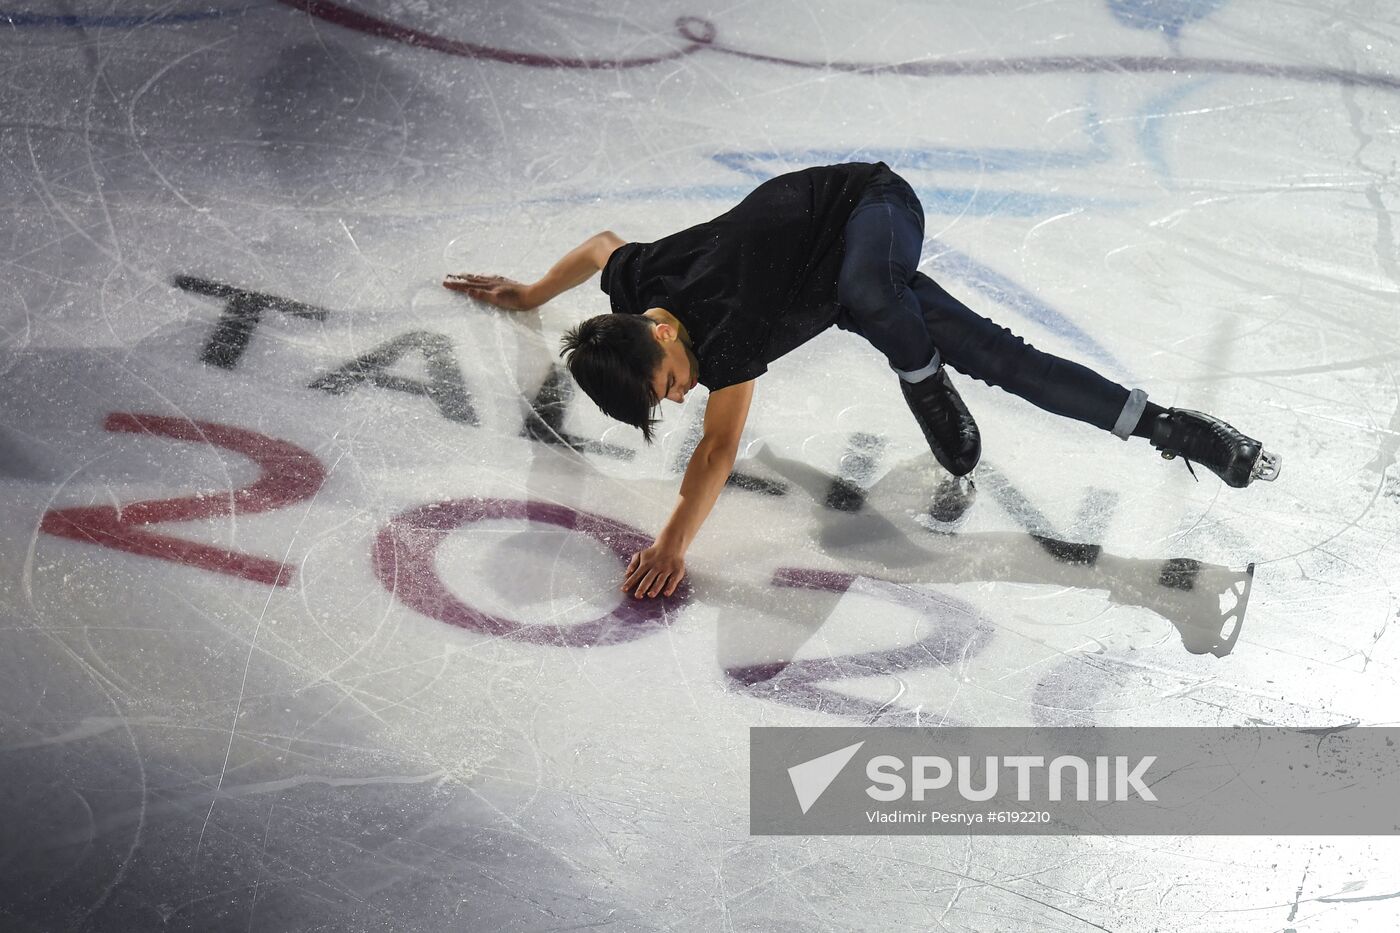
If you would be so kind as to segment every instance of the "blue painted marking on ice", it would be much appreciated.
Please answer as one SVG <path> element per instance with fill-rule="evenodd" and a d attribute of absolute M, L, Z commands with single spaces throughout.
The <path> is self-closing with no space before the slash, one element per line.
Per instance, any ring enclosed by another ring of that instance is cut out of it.
<path fill-rule="evenodd" d="M 1163 126 L 1172 115 L 1168 111 L 1197 90 L 1210 83 L 1211 79 L 1201 79 L 1183 84 L 1150 99 L 1137 112 L 1137 141 L 1144 155 L 1155 171 L 1170 183 L 1173 178 L 1164 150 L 1162 135 Z"/>
<path fill-rule="evenodd" d="M 955 276 L 999 304 L 1066 340 L 1097 361 L 1107 364 L 1126 379 L 1129 373 L 1120 361 L 1065 315 L 1007 277 L 955 250 L 943 248 L 937 261 L 940 273 Z M 1089 205 L 1100 209 L 1130 207 L 1132 202 L 1082 197 L 1037 195 L 1024 192 L 958 188 L 915 188 L 927 214 L 957 216 L 1006 216 L 1029 217 L 1059 214 Z M 694 185 L 584 193 L 531 200 L 530 204 L 603 203 L 614 201 L 645 201 L 714 200 L 729 204 L 736 203 L 752 191 L 752 185 Z"/>
<path fill-rule="evenodd" d="M 247 12 L 249 6 L 229 9 L 194 11 L 183 13 L 162 13 L 118 15 L 45 14 L 28 11 L 0 12 L 0 26 L 23 27 L 109 28 L 130 29 L 216 20 Z"/>
<path fill-rule="evenodd" d="M 793 168 L 856 161 L 884 161 L 898 171 L 914 170 L 995 173 L 1065 168 L 1081 168 L 1109 161 L 1113 155 L 1094 107 L 1085 107 L 1083 129 L 1091 144 L 1080 149 L 1057 150 L 989 147 L 979 148 L 940 147 L 926 148 L 876 148 L 740 151 L 717 153 L 711 157 L 725 167 L 762 181 Z"/>
<path fill-rule="evenodd" d="M 713 200 L 732 205 L 746 197 L 757 183 L 801 167 L 853 161 L 883 161 L 902 173 L 909 171 L 999 173 L 1053 169 L 1081 169 L 1108 162 L 1113 154 L 1092 100 L 1083 107 L 1083 131 L 1089 142 L 1078 149 L 952 148 L 754 150 L 721 152 L 711 156 L 715 162 L 752 180 L 744 185 L 710 184 L 640 188 L 607 192 L 589 192 L 536 199 L 530 203 L 544 204 L 643 201 Z M 1134 206 L 1134 202 L 1083 195 L 1049 195 L 1025 191 L 943 186 L 924 186 L 910 179 L 928 215 L 1036 217 L 1062 214 L 1089 206 L 1099 209 L 1121 209 Z M 948 250 L 939 255 L 940 271 L 956 276 L 979 292 L 1076 346 L 1080 351 L 1126 375 L 1126 368 L 1110 353 L 1064 315 L 1010 279 L 956 251 Z"/>
<path fill-rule="evenodd" d="M 1110 161 L 1113 155 L 1092 101 L 1083 108 L 1083 131 L 1089 143 L 1078 149 L 980 148 L 937 147 L 929 148 L 874 148 L 729 151 L 713 154 L 712 159 L 724 167 L 762 182 L 788 171 L 810 166 L 856 161 L 883 161 L 900 173 L 923 171 L 986 174 L 1087 168 Z M 1114 209 L 1131 206 L 1129 202 L 1086 196 L 1038 194 L 1034 192 L 946 186 L 921 187 L 915 178 L 911 180 L 927 213 L 956 216 L 1002 216 L 1029 217 L 1053 215 L 1090 206 Z M 726 186 L 699 186 L 689 188 L 651 189 L 633 193 L 635 197 L 711 197 L 741 199 L 750 189 Z"/>
<path fill-rule="evenodd" d="M 756 178 L 766 179 L 774 174 L 771 163 L 795 166 L 820 165 L 856 161 L 881 161 L 900 169 L 999 173 L 1054 168 L 1077 168 L 1109 160 L 1109 152 L 1096 148 L 1091 150 L 1058 152 L 1047 150 L 1000 148 L 969 149 L 951 148 L 917 149 L 877 149 L 781 151 L 720 153 L 713 156 L 714 160 L 725 167 Z"/>
<path fill-rule="evenodd" d="M 1040 195 L 1019 191 L 1003 191 L 984 189 L 942 188 L 927 188 L 915 185 L 915 189 L 927 213 L 955 216 L 1000 216 L 1031 217 L 1061 214 L 1091 206 L 1098 209 L 1123 209 L 1130 206 L 1130 202 L 1114 199 L 1080 196 Z"/>
<path fill-rule="evenodd" d="M 939 275 L 931 276 L 936 280 L 945 280 L 949 277 L 956 277 L 982 294 L 1066 340 L 1098 361 L 1112 366 L 1121 378 L 1132 379 L 1131 374 L 1121 362 L 1065 315 L 1014 281 L 964 254 L 934 241 L 938 248 L 937 257 L 933 262 Z"/>
<path fill-rule="evenodd" d="M 1036 195 L 1015 191 L 962 188 L 915 188 L 927 214 L 955 216 L 999 216 L 1034 217 L 1059 214 L 1086 207 L 1120 209 L 1132 206 L 1131 202 L 1094 198 Z M 530 203 L 583 203 L 599 201 L 692 200 L 712 200 L 735 203 L 753 191 L 751 186 L 698 185 L 696 186 L 638 189 L 606 193 L 596 192 L 534 200 Z"/>
<path fill-rule="evenodd" d="M 1054 195 L 1041 195 L 1012 190 L 914 186 L 927 214 L 954 216 L 998 216 L 1031 217 L 1054 215 L 1088 207 L 1118 209 L 1132 206 L 1130 202 L 1110 199 Z M 591 192 L 536 200 L 531 203 L 584 203 L 596 201 L 709 200 L 736 203 L 753 191 L 753 185 L 695 185 L 676 187 L 631 189 L 617 192 Z"/>
<path fill-rule="evenodd" d="M 1108 7 L 1117 21 L 1130 28 L 1152 31 L 1161 31 L 1174 42 L 1185 25 L 1205 18 L 1225 4 L 1226 0 L 1108 0 Z"/>

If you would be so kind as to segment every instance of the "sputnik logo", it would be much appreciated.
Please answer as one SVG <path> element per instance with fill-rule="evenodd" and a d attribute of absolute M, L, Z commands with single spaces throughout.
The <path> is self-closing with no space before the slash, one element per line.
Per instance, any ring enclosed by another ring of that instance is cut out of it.
<path fill-rule="evenodd" d="M 788 768 L 788 772 L 802 812 L 804 816 L 836 778 L 864 743 L 862 741 Z"/>

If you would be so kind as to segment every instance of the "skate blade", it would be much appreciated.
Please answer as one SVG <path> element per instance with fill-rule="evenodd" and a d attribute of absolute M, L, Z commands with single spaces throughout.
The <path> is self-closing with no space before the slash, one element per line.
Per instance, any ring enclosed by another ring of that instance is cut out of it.
<path fill-rule="evenodd" d="M 1271 482 L 1277 479 L 1281 469 L 1281 455 L 1262 450 L 1251 471 L 1251 479 Z"/>

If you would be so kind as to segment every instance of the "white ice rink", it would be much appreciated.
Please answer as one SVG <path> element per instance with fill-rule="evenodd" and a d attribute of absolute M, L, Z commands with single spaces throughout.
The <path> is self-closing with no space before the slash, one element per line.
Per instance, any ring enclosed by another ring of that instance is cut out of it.
<path fill-rule="evenodd" d="M 748 833 L 748 728 L 757 725 L 1395 725 L 1400 564 L 1400 258 L 1392 213 L 1400 196 L 1400 9 L 1384 1 L 1050 0 L 1020 3 L 644 0 L 0 0 L 0 927 L 7 931 L 492 931 L 496 930 L 1387 931 L 1400 927 L 1400 848 L 1391 837 L 761 837 Z M 722 212 L 761 180 L 794 167 L 883 158 L 916 187 L 928 212 L 923 271 L 1040 347 L 1084 362 L 1162 403 L 1213 411 L 1284 455 L 1282 478 L 1241 491 L 986 386 L 957 380 L 982 427 L 985 455 L 968 505 L 934 465 L 881 357 L 854 335 L 832 330 L 779 362 L 759 382 L 735 478 L 689 553 L 689 586 L 670 600 L 635 605 L 617 591 L 625 555 L 660 529 L 699 431 L 706 393 L 667 409 L 657 445 L 607 420 L 560 374 L 559 334 L 608 305 L 595 281 L 527 315 L 490 311 L 438 286 L 444 272 L 493 272 L 529 279 L 599 229 L 646 241 Z"/>

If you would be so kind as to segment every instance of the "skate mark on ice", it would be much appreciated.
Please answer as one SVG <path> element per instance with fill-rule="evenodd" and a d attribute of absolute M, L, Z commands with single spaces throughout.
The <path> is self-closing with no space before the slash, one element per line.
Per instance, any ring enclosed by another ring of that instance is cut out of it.
<path fill-rule="evenodd" d="M 688 43 L 677 49 L 654 55 L 623 59 L 593 58 L 570 58 L 538 53 L 501 49 L 455 39 L 420 30 L 362 12 L 329 0 L 277 0 L 285 5 L 327 22 L 383 39 L 458 57 L 495 61 L 529 67 L 588 70 L 619 70 L 674 61 L 705 47 L 714 38 L 714 26 L 699 17 L 685 16 L 676 19 L 677 32 Z"/>
<path fill-rule="evenodd" d="M 244 6 L 235 8 L 197 11 L 124 15 L 45 14 L 28 11 L 0 12 L 0 27 L 58 27 L 88 29 L 96 28 L 131 29 L 212 21 L 230 18 L 248 12 L 252 7 Z"/>
<path fill-rule="evenodd" d="M 459 57 L 489 60 L 530 67 L 584 70 L 618 70 L 668 62 L 705 50 L 757 62 L 810 70 L 859 75 L 893 75 L 909 77 L 984 77 L 1059 74 L 1224 74 L 1303 82 L 1400 90 L 1400 78 L 1382 73 L 1353 71 L 1319 66 L 1299 66 L 1240 60 L 1167 56 L 1099 55 L 939 60 L 904 62 L 840 62 L 775 56 L 716 44 L 717 27 L 699 16 L 681 16 L 676 21 L 677 33 L 687 44 L 666 53 L 626 59 L 572 58 L 496 48 L 437 35 L 364 13 L 332 0 L 277 0 L 287 6 L 336 25 L 378 38 Z"/>

